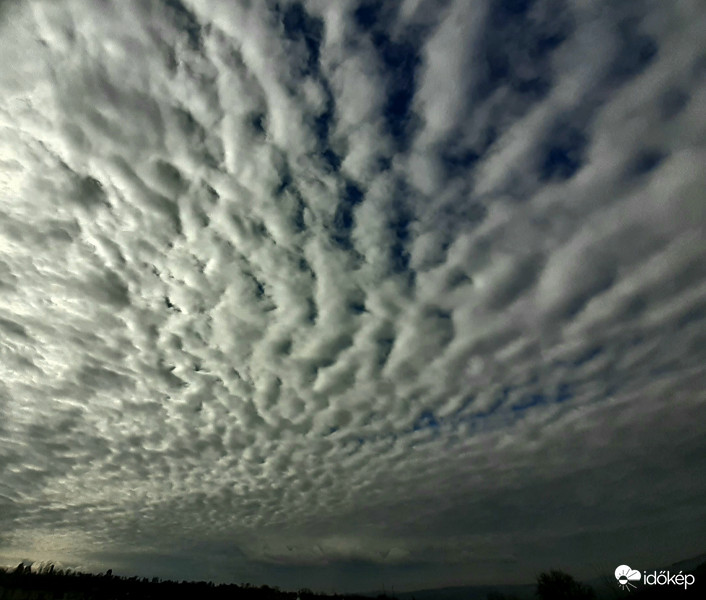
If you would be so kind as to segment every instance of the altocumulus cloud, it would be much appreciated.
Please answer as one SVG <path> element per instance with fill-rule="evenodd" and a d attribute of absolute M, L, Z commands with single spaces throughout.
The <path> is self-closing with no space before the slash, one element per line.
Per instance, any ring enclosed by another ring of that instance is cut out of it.
<path fill-rule="evenodd" d="M 5 562 L 26 558 L 148 574 L 344 589 L 530 579 L 537 570 L 558 564 L 581 576 L 619 564 L 681 558 L 701 551 L 706 534 L 705 480 L 706 224 L 706 15 L 701 1 L 570 2 L 537 0 L 361 2 L 63 1 L 0 4 L 0 541 Z"/>

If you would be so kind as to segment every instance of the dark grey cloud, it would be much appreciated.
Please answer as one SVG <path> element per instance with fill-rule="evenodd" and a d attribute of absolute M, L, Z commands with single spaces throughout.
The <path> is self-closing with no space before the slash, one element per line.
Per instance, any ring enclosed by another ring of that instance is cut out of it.
<path fill-rule="evenodd" d="M 0 15 L 0 191 L 0 559 L 10 564 L 25 558 L 123 572 L 345 590 L 394 585 L 398 589 L 471 582 L 524 581 L 555 565 L 587 578 L 623 563 L 653 564 L 703 552 L 703 438 L 706 270 L 704 266 L 705 12 L 698 2 L 562 3 L 542 0 L 248 3 L 211 1 L 63 2 L 5 4 Z"/>

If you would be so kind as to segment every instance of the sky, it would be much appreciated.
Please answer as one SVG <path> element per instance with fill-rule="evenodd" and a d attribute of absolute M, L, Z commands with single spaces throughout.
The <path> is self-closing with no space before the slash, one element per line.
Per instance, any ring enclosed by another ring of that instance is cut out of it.
<path fill-rule="evenodd" d="M 706 552 L 706 7 L 702 0 L 407 0 L 403 1 L 25 0 L 0 3 L 0 507 L 0 564 L 49 561 L 89 571 L 341 591 L 420 589 L 448 585 L 531 582 L 539 571 L 559 567 L 582 579 L 613 571 L 621 563 L 640 570 Z"/>

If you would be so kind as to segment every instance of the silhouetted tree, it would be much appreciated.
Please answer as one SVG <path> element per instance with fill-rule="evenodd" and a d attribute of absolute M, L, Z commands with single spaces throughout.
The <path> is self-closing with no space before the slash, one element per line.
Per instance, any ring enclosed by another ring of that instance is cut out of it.
<path fill-rule="evenodd" d="M 576 581 L 571 575 L 557 570 L 553 570 L 547 573 L 542 573 L 538 576 L 537 581 L 536 595 L 542 600 L 592 600 L 596 597 L 593 589 L 586 585 Z"/>

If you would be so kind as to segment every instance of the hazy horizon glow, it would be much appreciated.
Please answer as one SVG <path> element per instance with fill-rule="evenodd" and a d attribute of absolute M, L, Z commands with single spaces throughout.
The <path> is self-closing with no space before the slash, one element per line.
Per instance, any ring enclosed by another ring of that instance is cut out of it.
<path fill-rule="evenodd" d="M 701 554 L 706 533 L 706 241 L 706 11 L 699 0 L 651 1 L 458 0 L 250 2 L 212 0 L 114 1 L 0 2 L 0 439 L 0 563 L 52 560 L 87 570 L 345 591 L 531 581 L 540 570 L 560 567 L 582 578 L 613 571 L 618 564 L 653 565 Z"/>

